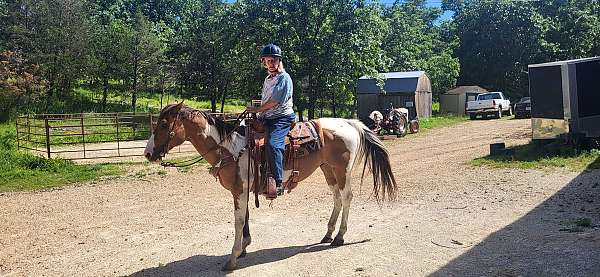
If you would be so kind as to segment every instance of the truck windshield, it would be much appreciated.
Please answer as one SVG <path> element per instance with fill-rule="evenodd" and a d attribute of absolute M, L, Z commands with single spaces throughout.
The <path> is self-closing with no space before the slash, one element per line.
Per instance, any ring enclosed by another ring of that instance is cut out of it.
<path fill-rule="evenodd" d="M 478 96 L 478 100 L 488 100 L 497 99 L 501 99 L 500 94 L 496 93 L 491 93 L 493 94 L 481 94 Z"/>

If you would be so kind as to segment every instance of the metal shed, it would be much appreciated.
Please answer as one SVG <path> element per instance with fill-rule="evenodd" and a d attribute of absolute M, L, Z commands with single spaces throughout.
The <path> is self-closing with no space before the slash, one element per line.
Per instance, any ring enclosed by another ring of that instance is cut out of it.
<path fill-rule="evenodd" d="M 376 80 L 368 76 L 359 77 L 357 88 L 357 114 L 359 119 L 365 119 L 374 110 L 383 110 L 389 108 L 391 103 L 395 108 L 403 107 L 409 109 L 409 120 L 418 117 L 430 117 L 432 113 L 432 103 L 431 82 L 425 71 L 413 71 L 409 72 L 396 72 L 382 73 L 384 81 L 383 91 L 377 84 Z"/>
<path fill-rule="evenodd" d="M 531 107 L 533 139 L 547 139 L 554 138 L 567 133 L 573 136 L 600 137 L 600 57 L 588 58 L 529 65 L 529 91 L 531 99 Z"/>
<path fill-rule="evenodd" d="M 478 86 L 460 86 L 450 90 L 449 90 L 444 94 L 440 95 L 440 113 L 444 114 L 465 115 L 466 106 L 466 102 L 469 101 L 475 100 L 477 95 L 483 92 L 487 92 L 487 90 Z"/>

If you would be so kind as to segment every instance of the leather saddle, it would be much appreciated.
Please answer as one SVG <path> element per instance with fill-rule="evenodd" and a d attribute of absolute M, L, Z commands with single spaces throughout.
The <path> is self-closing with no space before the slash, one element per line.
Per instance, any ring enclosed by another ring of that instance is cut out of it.
<path fill-rule="evenodd" d="M 291 176 L 284 184 L 284 188 L 289 192 L 296 187 L 299 181 L 300 173 L 298 165 L 298 161 L 311 153 L 319 150 L 323 146 L 322 137 L 322 131 L 317 121 L 312 120 L 307 122 L 301 122 L 293 123 L 289 132 L 285 139 L 284 166 L 285 170 L 292 170 Z M 265 195 L 267 199 L 271 200 L 276 198 L 275 182 L 268 171 L 270 167 L 269 162 L 268 152 L 265 147 L 267 133 L 264 125 L 258 119 L 251 119 L 248 125 L 249 129 L 247 136 L 249 145 L 252 150 L 255 172 L 260 173 L 255 175 L 255 179 L 253 183 L 255 190 L 257 208 L 258 206 L 258 194 Z"/>

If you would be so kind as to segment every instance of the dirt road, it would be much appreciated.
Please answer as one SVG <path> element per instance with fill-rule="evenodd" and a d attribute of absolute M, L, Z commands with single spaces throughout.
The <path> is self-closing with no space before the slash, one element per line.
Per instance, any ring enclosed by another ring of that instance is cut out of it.
<path fill-rule="evenodd" d="M 369 180 L 360 188 L 356 177 L 353 187 L 354 197 L 344 246 L 333 248 L 325 244 L 316 244 L 325 233 L 333 199 L 320 172 L 312 176 L 291 193 L 273 202 L 271 208 L 265 200 L 260 209 L 250 209 L 250 227 L 253 239 L 248 255 L 240 261 L 240 269 L 226 274 L 234 276 L 600 276 L 600 171 L 569 172 L 559 169 L 541 171 L 480 168 L 467 165 L 466 161 L 488 154 L 490 143 L 503 141 L 509 145 L 528 143 L 529 120 L 476 120 L 407 137 L 388 143 L 394 170 L 401 187 L 398 201 L 378 206 L 370 196 Z M 232 202 L 228 193 L 201 167 L 185 173 L 169 169 L 167 174 L 158 174 L 160 167 L 153 165 L 145 168 L 134 168 L 131 172 L 145 172 L 52 191 L 25 193 L 5 193 L 0 196 L 0 276 L 222 276 L 220 269 L 232 246 L 233 225 Z M 591 227 L 577 226 L 574 222 L 582 218 L 591 219 Z"/>

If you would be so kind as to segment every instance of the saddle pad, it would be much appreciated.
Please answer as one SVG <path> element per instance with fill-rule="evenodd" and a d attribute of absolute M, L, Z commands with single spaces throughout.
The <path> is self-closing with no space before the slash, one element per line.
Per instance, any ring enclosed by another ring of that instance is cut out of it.
<path fill-rule="evenodd" d="M 286 137 L 285 142 L 286 146 L 290 144 L 290 139 L 294 141 L 294 144 L 300 145 L 312 142 L 317 142 L 318 145 L 322 145 L 321 140 L 321 131 L 319 126 L 316 121 L 312 120 L 307 122 L 298 122 L 293 124 L 292 128 Z M 254 134 L 255 146 L 263 146 L 265 143 L 265 138 L 266 134 L 263 132 L 255 132 Z"/>

